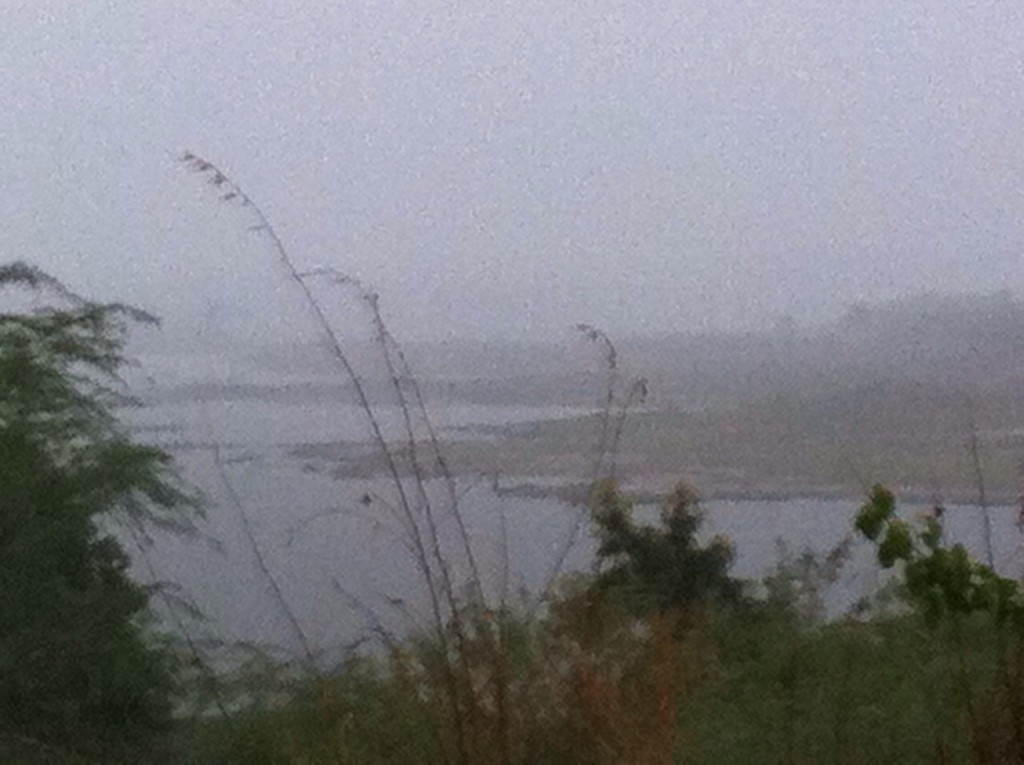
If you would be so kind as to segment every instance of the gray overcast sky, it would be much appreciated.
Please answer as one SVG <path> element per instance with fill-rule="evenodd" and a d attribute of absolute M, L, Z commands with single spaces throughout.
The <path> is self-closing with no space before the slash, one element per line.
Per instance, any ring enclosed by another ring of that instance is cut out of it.
<path fill-rule="evenodd" d="M 308 0 L 61 2 L 0 0 L 0 214 L 4 259 L 28 258 L 91 294 L 134 300 L 183 325 L 223 322 L 240 328 L 259 315 L 260 335 L 283 336 L 287 303 L 268 251 L 245 227 L 248 222 L 174 162 L 186 147 L 222 165 L 261 203 L 302 265 L 332 264 L 378 287 L 398 335 L 552 336 L 577 321 L 591 321 L 615 333 L 755 325 L 785 311 L 805 320 L 826 316 L 851 302 L 919 290 L 1020 290 L 1024 228 L 1024 5 L 1018 1 L 941 3 L 934 0 L 494 1 L 390 0 L 319 3 Z"/>

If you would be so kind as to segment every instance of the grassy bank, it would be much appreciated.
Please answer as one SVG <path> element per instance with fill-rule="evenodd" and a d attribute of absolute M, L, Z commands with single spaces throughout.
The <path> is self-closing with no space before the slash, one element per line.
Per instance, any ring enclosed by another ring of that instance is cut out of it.
<path fill-rule="evenodd" d="M 515 679 L 508 688 L 510 751 L 506 759 L 499 750 L 495 708 L 473 722 L 481 743 L 474 762 L 560 763 L 676 762 L 681 763 L 922 763 L 978 761 L 971 748 L 976 734 L 997 763 L 1013 735 L 1012 704 L 1000 679 L 1001 637 L 983 617 L 963 625 L 959 648 L 951 635 L 936 632 L 916 614 L 825 624 L 802 623 L 794 610 L 773 602 L 705 613 L 687 630 L 685 638 L 659 653 L 658 635 L 623 635 L 613 628 L 589 654 L 559 631 L 557 621 L 538 623 L 510 615 L 502 628 L 517 633 L 519 642 L 508 656 Z M 437 707 L 435 682 L 424 663 L 432 647 L 409 642 L 387 657 L 355 662 L 335 674 L 292 689 L 293 701 L 279 709 L 251 710 L 227 724 L 221 720 L 192 721 L 179 729 L 175 743 L 181 763 L 442 763 L 451 761 L 439 732 L 451 729 L 450 710 Z M 974 720 L 956 676 L 961 661 L 969 666 Z M 669 694 L 675 704 L 670 723 L 657 719 Z"/>

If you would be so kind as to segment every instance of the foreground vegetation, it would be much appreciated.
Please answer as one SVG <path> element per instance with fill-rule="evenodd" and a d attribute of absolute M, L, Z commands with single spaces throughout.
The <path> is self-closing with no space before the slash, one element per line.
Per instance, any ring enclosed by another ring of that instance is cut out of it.
<path fill-rule="evenodd" d="M 191 721 L 178 732 L 186 763 L 445 763 L 1000 763 L 1021 761 L 1024 646 L 1018 587 L 968 558 L 962 548 L 942 548 L 934 518 L 917 528 L 895 518 L 892 496 L 879 488 L 862 510 L 858 525 L 877 541 L 882 564 L 900 564 L 909 575 L 900 588 L 858 615 L 829 622 L 819 620 L 822 566 L 841 566 L 842 548 L 828 562 L 784 568 L 766 582 L 760 597 L 750 597 L 727 575 L 728 549 L 724 539 L 700 549 L 692 541 L 700 515 L 687 489 L 678 488 L 659 528 L 633 525 L 625 499 L 606 484 L 595 500 L 595 521 L 603 538 L 604 573 L 567 580 L 545 616 L 531 616 L 523 607 L 471 614 L 473 639 L 466 650 L 465 692 L 474 696 L 473 713 L 463 719 L 468 749 L 459 759 L 454 709 L 444 703 L 443 665 L 436 641 L 420 636 L 390 646 L 381 656 L 354 660 L 333 674 L 296 685 L 292 701 L 278 708 L 253 709 L 230 720 Z"/>
<path fill-rule="evenodd" d="M 220 710 L 164 722 L 144 736 L 100 727 L 108 738 L 121 739 L 118 752 L 69 754 L 89 739 L 90 722 L 80 722 L 81 740 L 46 749 L 17 735 L 5 738 L 5 762 L 326 763 L 913 763 L 1020 762 L 1024 643 L 1018 586 L 969 558 L 962 548 L 942 546 L 940 520 L 931 517 L 912 524 L 896 517 L 893 496 L 878 488 L 857 517 L 860 535 L 877 543 L 880 564 L 903 568 L 900 586 L 840 620 L 822 621 L 821 599 L 850 549 L 839 546 L 827 560 L 801 559 L 777 572 L 756 589 L 729 577 L 730 550 L 726 539 L 701 547 L 693 539 L 702 518 L 695 497 L 685 486 L 677 487 L 658 525 L 636 523 L 628 500 L 606 481 L 595 488 L 592 520 L 602 542 L 600 572 L 564 578 L 542 613 L 519 601 L 490 610 L 477 603 L 463 608 L 461 644 L 449 623 L 447 649 L 429 632 L 386 643 L 380 652 L 352 659 L 332 672 L 288 680 L 250 676 L 268 694 L 237 694 Z M 139 712 L 118 718 L 118 724 L 135 727 Z M 459 690 L 448 691 L 453 668 Z"/>
<path fill-rule="evenodd" d="M 629 409 L 647 395 L 645 382 L 622 380 L 613 343 L 593 327 L 580 327 L 606 360 L 607 397 L 595 424 L 597 445 L 576 450 L 593 463 L 591 497 L 541 593 L 487 595 L 459 508 L 457 482 L 402 352 L 383 324 L 376 295 L 341 274 L 297 271 L 266 218 L 244 193 L 211 164 L 189 154 L 184 160 L 217 187 L 223 201 L 240 200 L 318 320 L 328 348 L 364 409 L 393 496 L 387 501 L 365 494 L 366 508 L 385 507 L 402 531 L 429 607 L 429 620 L 399 636 L 379 629 L 376 643 L 331 669 L 324 669 L 251 532 L 247 537 L 258 569 L 303 650 L 291 663 L 259 658 L 235 672 L 215 671 L 159 584 L 144 589 L 128 575 L 127 541 L 133 541 L 144 569 L 149 532 L 155 525 L 188 534 L 194 503 L 174 478 L 168 454 L 133 443 L 112 412 L 125 402 L 118 376 L 126 320 L 150 318 L 126 306 L 92 304 L 22 263 L 0 269 L 0 283 L 50 291 L 60 306 L 0 317 L 0 763 L 320 763 L 468 765 L 670 763 L 1024 763 L 1024 604 L 1017 581 L 1005 578 L 943 539 L 941 512 L 917 521 L 901 517 L 890 492 L 875 486 L 847 540 L 822 559 L 803 556 L 757 584 L 732 578 L 729 540 L 696 541 L 702 517 L 697 495 L 684 484 L 672 491 L 657 523 L 642 522 L 613 477 L 627 471 L 618 460 Z M 392 392 L 404 422 L 404 443 L 387 440 L 364 385 L 326 319 L 312 281 L 353 290 L 368 309 Z M 826 620 L 823 598 L 852 550 L 853 536 L 876 547 L 879 566 L 896 569 L 893 585 L 838 619 Z M 562 564 L 576 538 L 589 530 L 599 542 L 596 566 L 587 574 L 565 575 Z M 456 530 L 454 546 L 441 540 L 438 528 L 449 521 Z M 154 598 L 164 598 L 162 628 L 150 616 Z"/>

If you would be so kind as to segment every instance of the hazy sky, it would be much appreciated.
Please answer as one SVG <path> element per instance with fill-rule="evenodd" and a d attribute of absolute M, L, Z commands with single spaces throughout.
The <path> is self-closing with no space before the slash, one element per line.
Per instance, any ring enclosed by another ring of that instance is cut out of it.
<path fill-rule="evenodd" d="M 556 336 L 578 320 L 596 323 L 615 333 L 758 325 L 786 311 L 802 320 L 824 317 L 851 302 L 918 290 L 1019 290 L 1024 279 L 1024 5 L 1020 1 L 943 3 L 927 0 L 484 1 L 149 0 L 56 2 L 0 0 L 0 217 L 4 259 L 27 258 L 85 292 L 137 301 L 180 326 L 226 325 L 281 337 L 295 330 L 272 255 L 241 212 L 224 204 L 174 160 L 187 147 L 223 166 L 263 206 L 301 266 L 333 265 L 377 286 L 398 335 Z"/>

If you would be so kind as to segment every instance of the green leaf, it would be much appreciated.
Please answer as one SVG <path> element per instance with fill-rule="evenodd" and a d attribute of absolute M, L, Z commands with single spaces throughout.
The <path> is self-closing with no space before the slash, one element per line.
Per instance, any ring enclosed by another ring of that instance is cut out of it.
<path fill-rule="evenodd" d="M 892 516 L 894 509 L 894 498 L 890 491 L 877 484 L 873 489 L 868 501 L 860 509 L 857 515 L 855 523 L 856 529 L 869 540 L 874 541 L 878 538 L 884 525 Z"/>
<path fill-rule="evenodd" d="M 892 567 L 898 560 L 909 561 L 914 553 L 912 530 L 906 521 L 897 519 L 890 521 L 884 538 L 878 548 L 878 557 L 882 566 L 886 568 Z"/>

